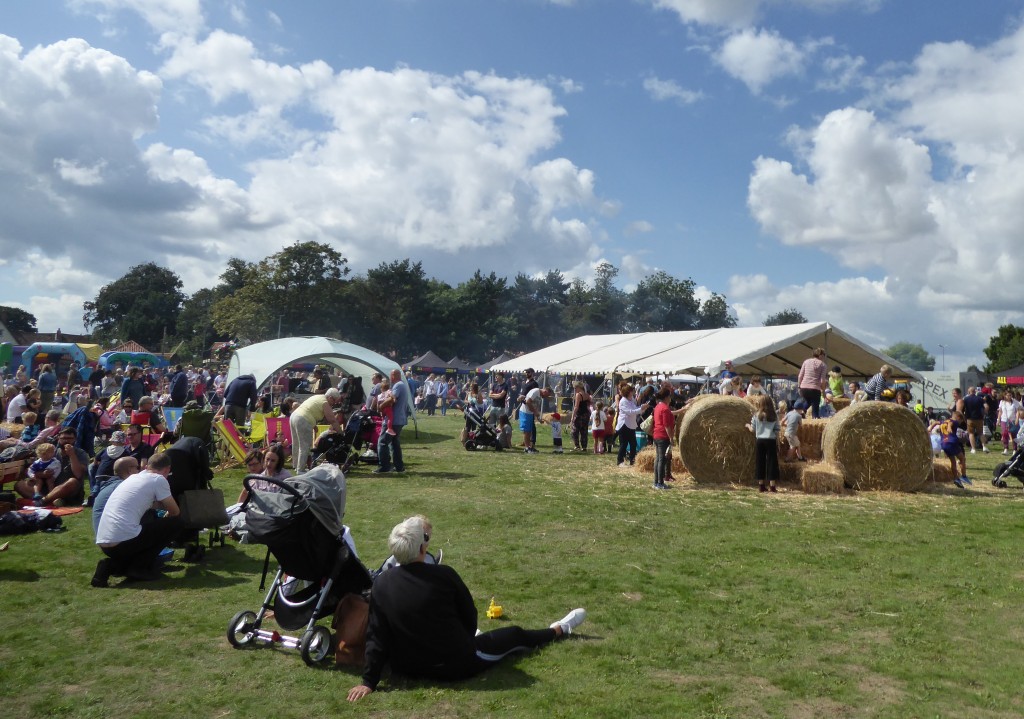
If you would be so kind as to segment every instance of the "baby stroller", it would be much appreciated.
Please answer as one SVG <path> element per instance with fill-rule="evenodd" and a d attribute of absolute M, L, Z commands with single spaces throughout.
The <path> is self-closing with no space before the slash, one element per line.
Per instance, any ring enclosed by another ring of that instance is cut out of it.
<path fill-rule="evenodd" d="M 360 456 L 360 450 L 365 443 L 375 450 L 376 445 L 379 436 L 381 418 L 379 414 L 365 409 L 360 409 L 353 413 L 347 422 L 343 434 L 329 432 L 319 439 L 313 448 L 312 461 L 314 465 L 325 462 L 339 466 L 346 473 L 353 464 L 361 459 L 368 462 L 376 462 L 375 451 L 372 459 Z"/>
<path fill-rule="evenodd" d="M 297 648 L 306 664 L 314 667 L 332 654 L 334 639 L 328 627 L 317 624 L 317 619 L 332 615 L 341 597 L 348 593 L 360 593 L 370 588 L 372 580 L 345 537 L 346 529 L 343 524 L 346 490 L 344 474 L 335 465 L 323 464 L 302 475 L 281 481 L 249 474 L 242 482 L 250 495 L 242 507 L 249 542 L 267 544 L 268 552 L 261 589 L 264 585 L 271 554 L 279 562 L 279 568 L 259 611 L 239 611 L 229 622 L 227 633 L 228 643 L 237 648 L 259 643 Z M 283 630 L 303 630 L 300 636 L 287 636 L 260 628 L 266 613 L 270 609 Z M 252 486 L 250 481 L 256 477 L 280 488 L 278 492 L 263 491 Z"/>
<path fill-rule="evenodd" d="M 467 424 L 467 435 L 463 445 L 467 451 L 473 451 L 480 447 L 492 447 L 497 451 L 502 451 L 501 443 L 496 433 L 478 410 L 472 406 L 465 406 L 464 413 Z"/>
<path fill-rule="evenodd" d="M 1007 488 L 1006 479 L 1012 477 L 1017 479 L 1024 484 L 1024 447 L 1018 447 L 1010 457 L 1008 461 L 1003 462 L 994 467 L 992 483 L 994 487 Z"/>

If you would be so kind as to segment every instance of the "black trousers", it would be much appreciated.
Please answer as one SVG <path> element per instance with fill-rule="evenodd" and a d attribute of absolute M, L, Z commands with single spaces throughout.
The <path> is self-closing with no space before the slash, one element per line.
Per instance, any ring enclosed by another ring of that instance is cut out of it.
<path fill-rule="evenodd" d="M 764 439 L 756 439 L 755 453 L 755 479 L 759 482 L 764 482 L 766 479 L 771 482 L 777 481 L 779 477 L 777 439 Z"/>

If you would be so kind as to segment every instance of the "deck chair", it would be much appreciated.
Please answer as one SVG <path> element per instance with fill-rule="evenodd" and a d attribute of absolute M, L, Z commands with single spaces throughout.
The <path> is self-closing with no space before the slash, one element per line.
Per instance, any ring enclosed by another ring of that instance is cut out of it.
<path fill-rule="evenodd" d="M 232 421 L 228 419 L 225 419 L 214 422 L 213 426 L 217 435 L 218 443 L 225 448 L 227 456 L 243 464 L 250 448 L 242 439 L 236 427 Z"/>
<path fill-rule="evenodd" d="M 183 408 L 164 407 L 162 411 L 164 416 L 168 431 L 174 432 L 184 412 Z"/>
<path fill-rule="evenodd" d="M 281 444 L 287 448 L 291 448 L 292 440 L 290 426 L 290 422 L 288 417 L 266 417 L 265 420 L 267 428 L 266 440 L 268 445 L 277 443 Z"/>
<path fill-rule="evenodd" d="M 263 445 L 266 441 L 268 433 L 267 418 L 265 414 L 256 412 L 252 414 L 250 428 L 248 436 L 248 442 L 250 446 Z"/>

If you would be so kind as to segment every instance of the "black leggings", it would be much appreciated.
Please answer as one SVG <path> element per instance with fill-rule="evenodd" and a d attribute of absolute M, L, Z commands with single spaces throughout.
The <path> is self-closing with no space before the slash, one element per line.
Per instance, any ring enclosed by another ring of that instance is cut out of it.
<path fill-rule="evenodd" d="M 510 626 L 477 635 L 474 641 L 476 653 L 462 661 L 453 662 L 431 667 L 424 667 L 422 673 L 425 677 L 449 681 L 469 678 L 495 665 L 509 654 L 526 651 L 546 645 L 554 641 L 556 637 L 555 630 L 551 628 L 536 630 L 525 630 L 517 626 Z"/>
<path fill-rule="evenodd" d="M 822 394 L 820 390 L 805 389 L 801 388 L 799 391 L 801 396 L 808 404 L 813 419 L 818 419 L 821 399 Z"/>
<path fill-rule="evenodd" d="M 766 478 L 771 482 L 777 482 L 779 475 L 778 454 L 777 443 L 777 439 L 764 439 L 756 438 L 755 457 L 755 478 L 759 483 L 763 483 Z"/>

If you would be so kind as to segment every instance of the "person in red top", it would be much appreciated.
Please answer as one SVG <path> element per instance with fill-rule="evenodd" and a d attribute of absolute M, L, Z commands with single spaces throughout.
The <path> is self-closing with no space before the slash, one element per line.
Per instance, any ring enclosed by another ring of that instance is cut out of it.
<path fill-rule="evenodd" d="M 827 385 L 827 367 L 823 359 L 826 351 L 820 347 L 813 350 L 812 357 L 804 361 L 801 366 L 798 377 L 800 395 L 808 404 L 813 418 L 818 420 L 822 394 Z"/>
<path fill-rule="evenodd" d="M 673 391 L 667 385 L 660 388 L 655 396 L 657 403 L 653 412 L 653 427 L 651 436 L 656 450 L 656 456 L 654 468 L 655 475 L 653 489 L 669 489 L 664 480 L 670 472 L 670 460 L 667 455 L 674 434 L 675 416 L 684 410 L 680 409 L 674 412 L 669 405 Z"/>

